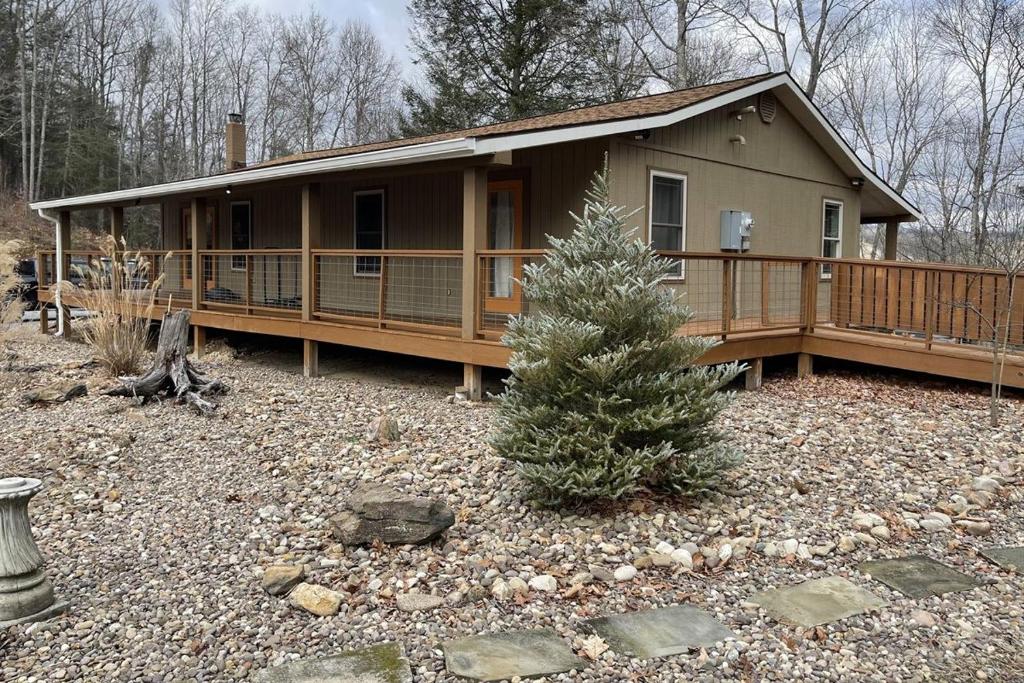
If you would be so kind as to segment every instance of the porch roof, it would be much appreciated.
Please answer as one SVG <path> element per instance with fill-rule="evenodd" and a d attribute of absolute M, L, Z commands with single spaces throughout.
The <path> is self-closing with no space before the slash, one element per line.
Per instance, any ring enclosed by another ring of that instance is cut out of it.
<path fill-rule="evenodd" d="M 361 168 L 396 166 L 427 161 L 490 155 L 525 148 L 626 133 L 667 126 L 770 89 L 852 180 L 851 184 L 862 183 L 862 223 L 893 219 L 911 221 L 920 219 L 921 212 L 866 166 L 787 73 L 769 73 L 763 75 L 692 88 L 445 133 L 294 154 L 220 174 L 136 188 L 35 202 L 30 206 L 38 211 L 151 202 L 168 195 L 215 190 L 231 186 Z"/>

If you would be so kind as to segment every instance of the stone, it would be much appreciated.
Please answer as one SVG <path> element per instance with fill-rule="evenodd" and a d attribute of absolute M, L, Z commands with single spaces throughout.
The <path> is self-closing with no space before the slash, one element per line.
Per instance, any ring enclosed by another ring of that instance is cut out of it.
<path fill-rule="evenodd" d="M 936 618 L 929 612 L 922 610 L 916 610 L 911 613 L 911 621 L 918 626 L 929 628 L 934 627 L 937 623 Z"/>
<path fill-rule="evenodd" d="M 491 586 L 491 595 L 496 599 L 503 602 L 509 600 L 513 595 L 513 591 L 510 585 L 502 579 L 497 579 Z"/>
<path fill-rule="evenodd" d="M 881 540 L 886 540 L 886 541 L 891 539 L 891 533 L 888 527 L 883 525 L 882 525 L 871 528 L 870 533 L 872 536 Z"/>
<path fill-rule="evenodd" d="M 519 595 L 526 596 L 529 592 L 530 585 L 520 577 L 513 577 L 507 582 L 514 595 Z"/>
<path fill-rule="evenodd" d="M 1013 546 L 1009 547 L 990 547 L 981 551 L 981 555 L 1005 570 L 1020 573 L 1024 572 L 1024 546 Z"/>
<path fill-rule="evenodd" d="M 855 550 L 857 546 L 856 542 L 853 537 L 848 536 L 844 536 L 839 539 L 837 546 L 840 553 L 845 554 L 849 554 Z"/>
<path fill-rule="evenodd" d="M 594 579 L 594 575 L 589 572 L 579 572 L 570 578 L 570 585 L 573 586 L 590 584 Z"/>
<path fill-rule="evenodd" d="M 401 430 L 397 421 L 385 412 L 373 420 L 370 425 L 367 432 L 367 440 L 373 442 L 385 444 L 400 440 L 401 435 Z"/>
<path fill-rule="evenodd" d="M 65 611 L 66 603 L 56 601 L 52 585 L 43 571 L 43 559 L 32 535 L 28 508 L 29 500 L 42 489 L 42 481 L 32 478 L 11 477 L 0 479 L 0 629 L 19 624 L 46 620 Z"/>
<path fill-rule="evenodd" d="M 550 675 L 584 668 L 584 661 L 574 654 L 567 643 L 551 628 L 505 632 L 465 638 L 441 643 L 447 671 L 451 674 L 479 681 L 498 681 L 508 679 Z"/>
<path fill-rule="evenodd" d="M 84 396 L 88 393 L 86 384 L 79 382 L 58 382 L 42 388 L 26 392 L 23 397 L 27 404 L 50 404 L 63 403 L 78 397 Z"/>
<path fill-rule="evenodd" d="M 992 532 L 992 524 L 986 521 L 962 520 L 958 520 L 956 524 L 963 529 L 969 534 L 975 536 L 985 536 Z"/>
<path fill-rule="evenodd" d="M 304 578 L 304 570 L 302 566 L 296 565 L 272 565 L 265 570 L 262 577 L 262 587 L 269 594 L 275 596 L 285 595 Z"/>
<path fill-rule="evenodd" d="M 553 592 L 557 590 L 557 581 L 552 575 L 538 575 L 529 580 L 529 587 L 536 591 L 545 592 Z"/>
<path fill-rule="evenodd" d="M 410 613 L 421 611 L 427 611 L 435 609 L 443 605 L 445 600 L 442 597 L 423 593 L 403 593 L 396 596 L 396 603 L 399 610 Z"/>
<path fill-rule="evenodd" d="M 866 531 L 878 526 L 884 526 L 886 523 L 882 517 L 874 513 L 857 512 L 853 516 L 852 521 L 852 525 L 856 530 Z"/>
<path fill-rule="evenodd" d="M 629 565 L 625 565 L 618 568 L 614 571 L 614 579 L 619 582 L 627 582 L 633 580 L 637 574 L 637 569 L 633 566 Z"/>
<path fill-rule="evenodd" d="M 929 533 L 934 533 L 945 530 L 947 529 L 949 525 L 939 520 L 933 519 L 923 519 L 918 522 L 921 529 Z"/>
<path fill-rule="evenodd" d="M 728 562 L 732 558 L 734 553 L 732 545 L 728 544 L 723 544 L 718 550 L 718 557 L 722 564 Z"/>
<path fill-rule="evenodd" d="M 583 627 L 602 638 L 612 650 L 621 655 L 646 659 L 669 656 L 711 646 L 728 638 L 734 638 L 735 634 L 708 613 L 691 606 L 685 605 L 607 616 L 585 621 Z"/>
<path fill-rule="evenodd" d="M 588 570 L 595 579 L 608 583 L 614 582 L 615 578 L 613 572 L 606 568 L 600 565 L 592 565 L 594 564 L 588 566 Z"/>
<path fill-rule="evenodd" d="M 946 593 L 970 590 L 982 584 L 971 577 L 925 556 L 910 556 L 901 558 L 864 562 L 858 568 L 862 573 L 870 574 L 872 578 L 909 597 L 916 599 L 940 595 Z"/>
<path fill-rule="evenodd" d="M 290 603 L 317 616 L 334 616 L 339 610 L 343 595 L 339 593 L 322 586 L 302 582 L 295 586 L 289 595 Z"/>
<path fill-rule="evenodd" d="M 971 485 L 971 489 L 975 491 L 981 491 L 991 493 L 996 493 L 1002 488 L 1001 483 L 995 478 L 987 476 L 979 476 L 974 478 Z"/>
<path fill-rule="evenodd" d="M 652 565 L 656 567 L 667 567 L 672 565 L 673 561 L 669 555 L 658 553 L 656 553 L 650 556 Z"/>
<path fill-rule="evenodd" d="M 260 677 L 261 683 L 348 683 L 412 683 L 413 679 L 409 662 L 400 644 L 392 642 L 322 658 L 302 659 L 265 670 Z"/>
<path fill-rule="evenodd" d="M 831 576 L 820 579 L 808 581 L 784 588 L 762 592 L 752 597 L 751 601 L 763 608 L 769 616 L 781 622 L 805 628 L 809 628 L 881 608 L 888 604 L 885 600 L 843 578 Z"/>
<path fill-rule="evenodd" d="M 675 547 L 670 544 L 663 541 L 658 543 L 654 550 L 657 553 L 665 555 L 671 555 L 675 551 Z"/>
<path fill-rule="evenodd" d="M 331 518 L 333 536 L 346 545 L 367 545 L 378 539 L 384 543 L 401 545 L 427 543 L 437 538 L 455 522 L 454 513 L 443 503 L 426 498 L 401 494 L 382 485 L 372 484 L 357 488 L 348 498 L 342 511 Z"/>
<path fill-rule="evenodd" d="M 684 569 L 689 570 L 693 568 L 693 561 L 691 553 L 684 548 L 678 548 L 671 553 L 670 558 L 673 562 L 679 565 Z"/>
<path fill-rule="evenodd" d="M 781 547 L 783 556 L 796 555 L 799 548 L 799 542 L 795 539 L 790 538 L 784 541 Z"/>

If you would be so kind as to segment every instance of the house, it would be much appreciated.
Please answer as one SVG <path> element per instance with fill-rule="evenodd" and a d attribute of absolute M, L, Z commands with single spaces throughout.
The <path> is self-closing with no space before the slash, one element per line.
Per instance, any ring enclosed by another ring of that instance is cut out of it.
<path fill-rule="evenodd" d="M 862 223 L 886 223 L 886 257 L 894 259 L 899 223 L 919 219 L 919 211 L 864 165 L 787 73 L 775 73 L 436 135 L 297 154 L 246 166 L 244 122 L 233 116 L 227 122 L 226 171 L 217 175 L 91 195 L 36 202 L 31 206 L 57 224 L 58 252 L 42 256 L 43 283 L 63 279 L 74 253 L 69 243 L 70 211 L 83 208 L 109 208 L 112 234 L 120 235 L 125 208 L 159 202 L 162 216 L 162 249 L 169 252 L 161 294 L 170 304 L 191 307 L 197 348 L 201 350 L 206 328 L 254 332 L 303 339 L 306 374 L 317 374 L 318 343 L 338 343 L 464 363 L 470 393 L 478 392 L 481 366 L 504 366 L 508 350 L 498 342 L 508 315 L 528 311 L 515 280 L 526 262 L 542 258 L 547 236 L 567 236 L 591 178 L 607 155 L 614 201 L 640 211 L 634 218 L 645 240 L 680 264 L 665 284 L 678 290 L 697 315 L 689 331 L 720 335 L 724 341 L 707 360 L 752 359 L 756 384 L 762 357 L 797 352 L 806 371 L 812 353 L 984 379 L 987 360 L 935 362 L 936 333 L 967 341 L 984 340 L 980 325 L 928 310 L 927 288 L 943 286 L 944 272 L 856 261 Z M 895 362 L 890 348 L 894 334 L 923 342 Z M 850 337 L 848 330 L 874 333 L 873 341 Z"/>

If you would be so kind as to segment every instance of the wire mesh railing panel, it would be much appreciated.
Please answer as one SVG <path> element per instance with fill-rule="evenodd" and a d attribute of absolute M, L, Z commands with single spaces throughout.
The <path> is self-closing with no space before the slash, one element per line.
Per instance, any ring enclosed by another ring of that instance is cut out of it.
<path fill-rule="evenodd" d="M 377 320 L 379 316 L 380 304 L 380 260 L 372 261 L 365 257 L 352 254 L 314 254 L 315 279 L 314 286 L 316 295 L 314 309 L 314 313 L 360 319 Z"/>
<path fill-rule="evenodd" d="M 730 307 L 731 316 L 729 331 L 752 331 L 769 328 L 801 326 L 801 309 L 803 278 L 803 263 L 795 261 L 775 261 L 756 259 L 739 259 L 731 261 L 731 268 L 729 288 L 732 299 Z"/>
<path fill-rule="evenodd" d="M 200 254 L 200 271 L 197 283 L 190 262 L 186 267 L 186 274 L 192 285 L 200 288 L 200 299 L 203 304 L 208 305 L 231 306 L 242 307 L 246 306 L 246 287 L 244 270 L 240 272 L 232 271 L 231 266 L 234 257 L 229 254 Z"/>
<path fill-rule="evenodd" d="M 671 289 L 677 296 L 680 302 L 688 307 L 692 314 L 692 319 L 681 329 L 680 333 L 692 335 L 714 335 L 721 334 L 723 330 L 723 295 L 725 283 L 725 269 L 723 260 L 692 257 L 682 257 L 682 279 L 667 278 L 662 285 Z"/>
<path fill-rule="evenodd" d="M 460 328 L 462 320 L 462 261 L 460 256 L 395 256 L 383 255 L 382 271 L 384 279 L 384 302 L 382 320 L 438 327 Z"/>
<path fill-rule="evenodd" d="M 478 256 L 478 331 L 492 336 L 503 332 L 511 315 L 530 315 L 532 305 L 522 294 L 521 281 L 525 267 L 543 260 L 544 256 L 528 252 L 497 254 L 487 254 Z"/>
<path fill-rule="evenodd" d="M 300 253 L 259 253 L 247 255 L 241 275 L 248 278 L 248 288 L 250 305 L 254 307 L 301 312 L 302 308 L 302 258 Z M 241 263 L 236 258 L 232 263 L 232 275 L 238 274 Z"/>
<path fill-rule="evenodd" d="M 192 280 L 191 276 L 192 262 L 192 254 L 188 251 L 151 252 L 146 255 L 153 259 L 150 271 L 153 282 L 158 282 L 157 289 L 157 296 L 161 298 L 169 298 L 173 304 L 187 307 L 191 306 L 192 298 Z"/>

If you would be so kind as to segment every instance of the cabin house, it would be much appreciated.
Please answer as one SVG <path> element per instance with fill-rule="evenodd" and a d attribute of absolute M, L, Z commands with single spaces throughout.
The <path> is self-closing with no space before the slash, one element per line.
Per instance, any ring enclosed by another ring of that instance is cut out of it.
<path fill-rule="evenodd" d="M 508 315 L 529 312 L 516 281 L 525 263 L 543 258 L 548 236 L 568 236 L 592 176 L 607 156 L 614 201 L 633 210 L 638 235 L 679 265 L 665 285 L 676 289 L 697 315 L 686 332 L 716 335 L 724 340 L 706 360 L 752 360 L 751 381 L 758 382 L 761 357 L 797 353 L 806 372 L 812 355 L 826 355 L 976 379 L 986 377 L 986 358 L 970 360 L 960 342 L 984 339 L 979 321 L 933 307 L 926 292 L 976 279 L 938 267 L 894 262 L 899 223 L 918 220 L 920 212 L 864 165 L 787 73 L 776 73 L 441 134 L 297 154 L 247 166 L 244 125 L 238 116 L 227 121 L 226 169 L 217 175 L 91 195 L 36 202 L 31 206 L 56 223 L 58 250 L 40 256 L 43 285 L 64 279 L 75 253 L 70 242 L 70 215 L 76 208 L 109 208 L 112 234 L 119 236 L 126 207 L 159 203 L 162 217 L 161 245 L 152 255 L 162 271 L 161 301 L 191 308 L 198 350 L 209 328 L 286 336 L 303 340 L 306 374 L 316 375 L 319 342 L 351 345 L 463 363 L 469 393 L 479 393 L 481 366 L 504 366 L 508 351 L 499 341 Z M 862 223 L 885 223 L 887 262 L 859 262 L 859 232 Z M 1007 381 L 1024 380 L 1012 363 Z M 43 302 L 55 302 L 52 287 L 41 294 Z"/>

